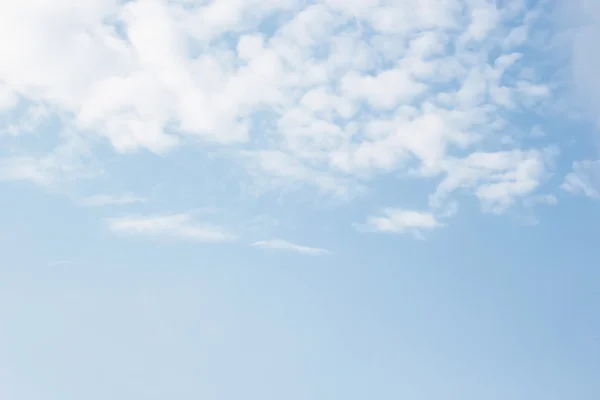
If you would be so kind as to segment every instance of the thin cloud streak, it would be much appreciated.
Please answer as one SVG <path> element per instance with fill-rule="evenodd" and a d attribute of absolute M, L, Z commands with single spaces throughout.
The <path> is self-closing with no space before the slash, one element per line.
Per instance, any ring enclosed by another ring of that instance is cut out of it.
<path fill-rule="evenodd" d="M 313 247 L 304 246 L 300 245 L 281 239 L 270 239 L 272 240 L 258 241 L 254 242 L 251 246 L 267 250 L 275 250 L 299 253 L 313 256 L 331 254 L 331 252 L 325 249 Z"/>

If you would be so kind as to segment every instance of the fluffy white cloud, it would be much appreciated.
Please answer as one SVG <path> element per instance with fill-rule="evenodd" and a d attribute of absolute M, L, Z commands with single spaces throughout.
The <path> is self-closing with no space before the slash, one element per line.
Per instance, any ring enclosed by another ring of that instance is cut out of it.
<path fill-rule="evenodd" d="M 393 208 L 385 208 L 380 216 L 369 216 L 365 224 L 357 228 L 370 232 L 394 233 L 399 234 L 409 233 L 414 235 L 418 238 L 423 238 L 424 231 L 431 231 L 444 226 L 432 213 L 426 212 Z"/>
<path fill-rule="evenodd" d="M 574 162 L 572 171 L 566 177 L 561 187 L 564 190 L 572 194 L 580 195 L 584 195 L 596 200 L 600 200 L 600 161 L 579 161 Z"/>
<path fill-rule="evenodd" d="M 174 215 L 140 216 L 113 218 L 108 220 L 108 228 L 114 232 L 121 233 L 139 235 L 146 235 L 184 239 L 205 242 L 219 242 L 232 240 L 234 237 L 218 228 L 210 226 L 204 226 L 194 222 L 190 215 L 186 214 L 174 214 Z"/>
<path fill-rule="evenodd" d="M 518 147 L 519 142 L 502 139 L 511 137 L 511 122 L 550 100 L 551 86 L 532 72 L 535 60 L 528 59 L 525 44 L 540 12 L 519 0 L 500 7 L 488 0 L 417 0 L 413 1 L 335 0 L 308 2 L 301 0 L 136 0 L 125 2 L 114 0 L 26 0 L 0 3 L 0 36 L 11 39 L 0 42 L 0 109 L 10 113 L 42 107 L 75 134 L 62 138 L 58 149 L 42 155 L 23 152 L 0 159 L 0 180 L 24 179 L 49 185 L 88 169 L 79 155 L 109 143 L 116 155 L 144 150 L 163 155 L 180 146 L 220 146 L 232 163 L 241 163 L 252 179 L 277 188 L 307 186 L 347 199 L 369 190 L 371 180 L 393 172 L 438 182 L 429 200 L 434 212 L 446 213 L 456 202 L 452 198 L 458 190 L 477 196 L 485 211 L 500 212 L 535 193 L 553 163 L 549 150 Z M 181 216 L 172 219 L 116 221 L 110 224 L 116 230 L 153 231 L 147 226 L 163 226 L 162 231 L 189 237 L 204 235 Z M 27 133 L 22 122 L 10 125 L 13 135 Z M 395 223 L 399 230 L 421 230 L 430 228 Z M 95 203 L 116 203 L 113 198 Z"/>
<path fill-rule="evenodd" d="M 272 250 L 278 250 L 283 251 L 294 252 L 309 255 L 320 255 L 329 254 L 329 251 L 321 248 L 317 248 L 313 247 L 303 246 L 280 239 L 270 239 L 272 240 L 258 241 L 254 242 L 252 246 L 263 249 Z"/>

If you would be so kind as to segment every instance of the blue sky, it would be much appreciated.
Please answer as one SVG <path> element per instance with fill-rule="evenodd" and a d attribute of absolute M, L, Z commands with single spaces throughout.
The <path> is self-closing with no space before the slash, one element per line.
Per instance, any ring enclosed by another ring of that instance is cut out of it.
<path fill-rule="evenodd" d="M 445 399 L 597 399 L 600 395 L 600 301 L 597 239 L 600 233 L 600 157 L 598 152 L 600 60 L 594 46 L 600 39 L 600 7 L 591 1 L 577 0 L 568 8 L 550 1 L 426 0 L 334 0 L 312 1 L 280 0 L 134 0 L 30 0 L 0 4 L 0 47 L 0 397 L 13 400 L 54 399 L 359 399 L 370 398 Z"/>

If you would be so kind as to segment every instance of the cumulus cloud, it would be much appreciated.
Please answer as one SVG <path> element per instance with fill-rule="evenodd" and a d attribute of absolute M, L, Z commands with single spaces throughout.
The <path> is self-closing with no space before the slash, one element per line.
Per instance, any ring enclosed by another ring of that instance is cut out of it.
<path fill-rule="evenodd" d="M 365 224 L 358 226 L 358 229 L 369 232 L 375 232 L 401 234 L 409 233 L 414 235 L 418 238 L 423 238 L 423 233 L 427 231 L 432 231 L 444 226 L 432 213 L 412 210 L 393 208 L 387 208 L 382 211 L 381 215 L 375 216 L 369 216 Z"/>
<path fill-rule="evenodd" d="M 329 251 L 321 248 L 311 247 L 299 245 L 282 239 L 270 239 L 272 240 L 258 241 L 254 242 L 252 246 L 263 249 L 270 250 L 275 250 L 293 252 L 299 253 L 307 255 L 322 255 L 329 254 Z"/>
<path fill-rule="evenodd" d="M 0 160 L 0 180 L 24 179 L 43 184 L 54 183 L 87 167 L 75 162 L 81 152 L 111 146 L 114 157 L 146 150 L 167 157 L 175 149 L 190 145 L 226 149 L 219 154 L 248 173 L 247 179 L 278 188 L 311 188 L 346 200 L 370 191 L 372 181 L 396 173 L 433 182 L 429 206 L 438 214 L 453 205 L 458 191 L 478 197 L 484 210 L 498 213 L 535 194 L 553 166 L 548 149 L 527 147 L 510 138 L 513 124 L 527 125 L 529 120 L 521 117 L 532 110 L 543 117 L 543 106 L 552 100 L 552 85 L 535 70 L 536 60 L 527 55 L 528 38 L 544 10 L 528 7 L 525 1 L 495 3 L 487 0 L 417 0 L 408 2 L 372 0 L 250 0 L 246 1 L 136 0 L 125 2 L 114 0 L 27 0 L 0 3 L 0 36 L 12 38 L 0 44 L 0 110 L 10 113 L 42 106 L 85 145 L 68 155 L 60 152 L 12 154 Z M 168 232 L 188 232 L 181 236 L 203 236 L 179 217 L 174 220 L 152 222 Z M 113 226 L 118 230 L 153 230 L 139 220 L 123 221 Z M 13 124 L 14 135 L 27 136 L 22 124 Z M 400 224 L 398 229 L 430 229 Z M 74 141 L 59 138 L 63 147 Z M 106 197 L 101 203 L 116 203 Z"/>
<path fill-rule="evenodd" d="M 204 226 L 193 221 L 190 215 L 186 214 L 175 214 L 171 215 L 147 216 L 139 216 L 112 218 L 108 220 L 108 225 L 109 229 L 117 233 L 121 233 L 135 235 L 143 235 L 184 239 L 203 242 L 220 242 L 232 240 L 234 237 L 220 229 L 210 226 Z"/>

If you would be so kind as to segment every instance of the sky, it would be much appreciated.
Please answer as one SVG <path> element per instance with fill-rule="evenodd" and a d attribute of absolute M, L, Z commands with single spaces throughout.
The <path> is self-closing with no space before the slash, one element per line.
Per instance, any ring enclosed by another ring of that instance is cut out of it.
<path fill-rule="evenodd" d="M 600 223 L 600 55 L 600 3 L 588 0 L 295 0 L 24 0 L 0 2 L 0 225 L 0 398 L 9 400 L 256 399 L 564 400 L 600 399 Z"/>

